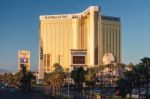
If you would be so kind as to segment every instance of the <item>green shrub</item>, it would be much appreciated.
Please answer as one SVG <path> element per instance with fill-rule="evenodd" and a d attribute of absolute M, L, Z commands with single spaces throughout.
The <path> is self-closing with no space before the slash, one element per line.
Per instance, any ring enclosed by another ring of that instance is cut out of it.
<path fill-rule="evenodd" d="M 71 96 L 63 95 L 63 98 L 66 99 L 73 99 L 73 97 Z"/>

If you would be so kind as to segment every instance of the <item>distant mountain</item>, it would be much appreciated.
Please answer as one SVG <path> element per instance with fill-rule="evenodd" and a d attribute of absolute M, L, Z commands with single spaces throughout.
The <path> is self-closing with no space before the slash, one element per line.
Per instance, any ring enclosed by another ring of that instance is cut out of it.
<path fill-rule="evenodd" d="M 11 72 L 5 69 L 0 69 L 0 74 L 6 73 L 10 73 Z"/>

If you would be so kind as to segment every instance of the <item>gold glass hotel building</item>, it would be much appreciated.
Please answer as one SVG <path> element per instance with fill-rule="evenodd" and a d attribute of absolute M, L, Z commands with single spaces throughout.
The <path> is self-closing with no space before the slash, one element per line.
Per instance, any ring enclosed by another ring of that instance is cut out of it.
<path fill-rule="evenodd" d="M 54 63 L 59 63 L 65 69 L 71 69 L 74 67 L 82 66 L 85 67 L 89 67 L 98 65 L 103 64 L 103 57 L 105 53 L 111 53 L 115 56 L 115 60 L 118 64 L 121 60 L 121 49 L 120 45 L 121 40 L 120 25 L 120 18 L 114 17 L 102 16 L 100 11 L 99 6 L 91 6 L 84 11 L 80 13 L 74 14 L 70 14 L 50 15 L 46 15 L 40 16 L 39 31 L 39 68 L 40 78 L 44 77 L 42 76 L 43 72 L 49 72 L 53 70 L 53 67 L 52 67 Z"/>

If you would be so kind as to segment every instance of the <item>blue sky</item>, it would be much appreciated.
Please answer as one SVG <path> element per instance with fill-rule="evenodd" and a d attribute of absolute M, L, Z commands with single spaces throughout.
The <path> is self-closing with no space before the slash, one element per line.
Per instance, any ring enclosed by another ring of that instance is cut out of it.
<path fill-rule="evenodd" d="M 12 71 L 16 71 L 17 69 L 17 54 L 18 50 L 24 49 L 32 51 L 31 52 L 31 69 L 33 70 L 38 68 L 38 34 L 39 16 L 42 15 L 54 14 L 73 13 L 81 12 L 82 11 L 91 5 L 100 5 L 101 9 L 101 14 L 104 15 L 112 16 L 116 16 L 121 18 L 122 38 L 122 62 L 127 64 L 131 62 L 135 64 L 138 63 L 141 58 L 146 57 L 144 56 L 150 57 L 150 4 L 150 0 L 0 0 L 0 68 L 6 69 Z"/>

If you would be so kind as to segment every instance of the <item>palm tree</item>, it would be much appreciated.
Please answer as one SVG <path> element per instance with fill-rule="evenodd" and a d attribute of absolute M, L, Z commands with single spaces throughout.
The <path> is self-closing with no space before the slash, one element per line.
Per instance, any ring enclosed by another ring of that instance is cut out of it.
<path fill-rule="evenodd" d="M 2 77 L 4 83 L 8 83 L 7 78 L 7 73 L 4 73 L 3 75 L 3 79 Z"/>
<path fill-rule="evenodd" d="M 122 63 L 118 63 L 120 64 L 116 64 L 117 70 L 116 69 L 117 73 L 116 77 L 117 79 L 124 78 L 124 74 L 126 65 Z"/>
<path fill-rule="evenodd" d="M 99 65 L 101 66 L 96 66 L 95 68 L 96 76 L 98 80 L 99 82 L 100 80 L 100 85 L 103 85 L 104 83 L 103 79 L 104 81 L 103 77 L 104 79 L 104 70 L 105 66 L 103 65 Z"/>
<path fill-rule="evenodd" d="M 44 79 L 44 80 L 46 84 L 46 90 L 49 89 L 50 86 L 50 89 L 52 85 L 52 94 L 55 95 L 60 95 L 61 93 L 60 94 L 61 90 L 60 92 L 61 88 L 61 87 L 63 83 L 65 76 L 65 74 L 61 65 L 57 63 L 56 63 L 53 65 L 54 69 L 51 73 L 49 73 L 45 74 Z M 49 93 L 50 92 L 46 93 L 49 94 Z M 47 87 L 48 85 L 48 88 Z"/>
<path fill-rule="evenodd" d="M 116 85 L 117 83 L 117 88 L 119 91 L 120 96 L 121 94 L 122 99 L 125 99 L 127 92 L 128 88 L 126 86 L 128 82 L 126 79 L 122 78 L 121 77 L 118 81 L 117 79 Z"/>
<path fill-rule="evenodd" d="M 140 95 L 140 91 L 141 85 L 143 82 L 143 72 L 142 67 L 138 64 L 137 64 L 134 70 L 135 70 L 136 75 L 135 80 L 135 84 L 137 88 L 138 86 L 139 91 L 138 92 L 139 97 Z"/>
<path fill-rule="evenodd" d="M 88 68 L 85 75 L 85 82 L 89 87 L 89 89 L 92 89 L 93 85 L 94 86 L 96 78 L 96 74 L 97 72 L 96 68 Z M 91 97 L 92 92 L 91 90 L 90 95 Z"/>
<path fill-rule="evenodd" d="M 27 70 L 25 65 L 22 65 L 20 70 L 19 73 L 19 81 L 24 92 L 25 91 L 26 92 L 30 90 L 31 86 L 31 80 L 34 79 L 35 79 L 35 77 L 32 72 L 28 71 Z"/>
<path fill-rule="evenodd" d="M 1 74 L 0 74 L 0 81 L 1 83 L 3 79 L 3 75 Z"/>
<path fill-rule="evenodd" d="M 137 77 L 138 77 L 136 69 L 134 65 L 133 64 L 129 64 L 127 69 L 125 69 L 125 65 L 123 64 L 119 64 L 119 67 L 122 73 L 121 72 L 122 76 L 120 76 L 120 77 L 117 81 L 116 83 L 117 85 L 118 90 L 120 91 L 120 96 L 121 94 L 122 98 L 125 98 L 127 93 L 129 93 L 130 97 L 130 99 L 131 99 L 131 96 L 132 90 L 135 86 L 135 81 L 137 81 Z M 129 68 L 131 69 L 128 69 Z"/>
<path fill-rule="evenodd" d="M 85 82 L 88 84 L 86 85 L 93 86 L 95 81 L 96 73 L 94 70 L 94 68 L 88 68 L 86 73 L 85 76 Z"/>
<path fill-rule="evenodd" d="M 131 99 L 131 95 L 133 87 L 134 87 L 134 83 L 135 77 L 136 76 L 134 71 L 133 70 L 131 71 L 126 70 L 124 73 L 125 77 L 124 79 L 127 81 L 126 85 L 127 91 L 128 94 L 129 92 L 130 98 Z"/>
<path fill-rule="evenodd" d="M 131 63 L 128 65 L 127 66 L 128 71 L 132 71 L 134 68 L 134 67 L 133 63 Z"/>
<path fill-rule="evenodd" d="M 10 85 L 14 84 L 13 83 L 13 74 L 11 73 L 7 73 L 6 80 L 7 78 L 7 83 Z"/>
<path fill-rule="evenodd" d="M 63 83 L 64 82 L 65 74 L 64 71 L 61 65 L 60 64 L 56 63 L 53 66 L 54 67 L 53 75 L 55 79 L 54 79 L 56 82 L 54 82 L 56 85 L 55 86 L 59 86 L 57 87 L 58 90 L 57 91 L 58 91 L 58 95 L 62 94 L 60 92 L 62 92 L 60 91 L 61 90 L 61 87 Z M 57 83 L 56 83 L 57 82 Z"/>
<path fill-rule="evenodd" d="M 148 90 L 150 78 L 150 58 L 146 57 L 145 57 L 141 59 L 141 63 L 140 64 L 141 68 L 141 72 L 144 77 L 144 79 L 146 87 L 146 98 L 148 99 L 149 98 L 148 94 L 149 92 L 148 91 L 150 90 Z"/>
<path fill-rule="evenodd" d="M 15 73 L 13 79 L 14 77 L 14 85 L 18 87 L 19 85 L 19 72 Z"/>
<path fill-rule="evenodd" d="M 50 73 L 45 73 L 44 76 L 44 81 L 46 85 L 45 88 L 46 95 L 50 93 L 50 92 L 49 88 L 50 84 L 51 83 L 49 77 L 50 79 Z"/>
<path fill-rule="evenodd" d="M 125 86 L 127 86 L 125 87 L 129 90 L 125 90 L 128 92 L 126 93 L 130 93 L 130 97 L 131 99 L 131 94 L 133 86 L 134 87 L 138 87 L 139 89 L 139 97 L 140 95 L 140 90 L 141 86 L 147 85 L 146 86 L 146 91 L 147 89 L 146 93 L 147 93 L 146 97 L 147 99 L 149 98 L 148 95 L 148 87 L 150 74 L 149 70 L 150 72 L 150 58 L 144 57 L 146 58 L 141 59 L 141 62 L 135 66 L 133 64 L 129 64 L 128 66 L 130 69 L 125 70 L 124 73 L 124 77 L 121 79 L 127 81 Z M 122 82 L 123 84 L 122 80 L 119 84 L 121 85 Z"/>
<path fill-rule="evenodd" d="M 4 73 L 4 75 L 2 75 L 1 80 L 5 83 L 9 84 L 10 85 L 15 85 L 15 81 L 16 82 L 14 78 L 14 75 L 11 73 Z"/>
<path fill-rule="evenodd" d="M 84 74 L 85 76 L 85 72 L 83 68 L 84 67 L 80 67 L 75 69 L 71 72 L 71 78 L 74 80 L 75 84 L 75 88 L 76 92 L 80 93 L 81 93 L 81 96 L 82 94 L 82 93 L 81 90 L 82 92 L 81 88 L 82 90 L 82 85 L 84 81 L 85 77 Z M 76 94 L 77 94 L 78 93 L 76 93 Z"/>

